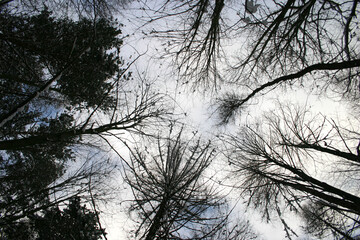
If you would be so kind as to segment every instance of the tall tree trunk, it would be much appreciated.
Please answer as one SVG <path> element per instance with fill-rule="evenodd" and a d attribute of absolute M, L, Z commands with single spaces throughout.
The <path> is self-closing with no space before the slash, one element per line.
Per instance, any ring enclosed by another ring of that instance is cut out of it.
<path fill-rule="evenodd" d="M 166 212 L 167 199 L 165 196 L 159 206 L 159 208 L 153 220 L 149 230 L 146 236 L 146 239 L 144 240 L 152 240 L 155 238 L 156 234 L 161 226 L 161 220 L 165 214 Z"/>

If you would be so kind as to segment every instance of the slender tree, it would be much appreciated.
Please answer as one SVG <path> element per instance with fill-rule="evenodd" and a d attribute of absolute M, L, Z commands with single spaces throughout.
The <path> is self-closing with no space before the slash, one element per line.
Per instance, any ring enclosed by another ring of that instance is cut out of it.
<path fill-rule="evenodd" d="M 202 145 L 200 141 L 190 141 L 184 142 L 182 139 L 182 130 L 177 134 L 171 134 L 165 139 L 158 137 L 156 149 L 148 146 L 144 149 L 138 148 L 131 152 L 131 160 L 126 171 L 126 178 L 133 192 L 135 199 L 130 209 L 130 212 L 135 211 L 138 215 L 140 219 L 138 228 L 135 233 L 136 238 L 149 240 L 154 239 L 188 238 L 192 235 L 199 239 L 208 239 L 218 230 L 223 217 L 216 214 L 220 209 L 224 201 L 215 196 L 215 189 L 208 183 L 204 181 L 203 176 L 207 168 L 214 157 L 214 151 L 209 143 Z"/>
<path fill-rule="evenodd" d="M 284 206 L 296 212 L 304 212 L 307 220 L 322 223 L 312 232 L 329 229 L 335 234 L 350 239 L 355 236 L 355 231 L 359 228 L 360 200 L 356 187 L 360 159 L 358 154 L 359 144 L 359 134 L 351 129 L 340 126 L 333 121 L 325 118 L 321 119 L 317 116 L 311 118 L 305 111 L 290 109 L 283 109 L 281 115 L 268 117 L 266 122 L 262 125 L 264 132 L 251 126 L 242 128 L 241 134 L 232 136 L 227 140 L 231 150 L 229 157 L 230 163 L 234 165 L 234 173 L 243 180 L 242 185 L 243 193 L 249 197 L 249 202 L 263 211 L 265 217 L 269 219 L 272 211 L 278 212 L 281 217 L 280 208 Z M 327 170 L 334 175 L 341 174 L 342 176 L 337 176 L 338 182 L 322 176 Z M 341 227 L 335 220 L 340 218 L 342 219 Z M 316 174 L 320 169 L 322 174 Z"/>

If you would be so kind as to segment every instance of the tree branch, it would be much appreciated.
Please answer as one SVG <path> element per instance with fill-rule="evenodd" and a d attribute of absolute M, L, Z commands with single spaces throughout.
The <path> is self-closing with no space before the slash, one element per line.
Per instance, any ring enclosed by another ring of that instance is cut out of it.
<path fill-rule="evenodd" d="M 307 74 L 317 70 L 339 70 L 360 67 L 360 59 L 355 59 L 355 60 L 339 62 L 329 63 L 321 63 L 315 64 L 305 68 L 299 72 L 279 77 L 272 81 L 266 83 L 262 85 L 254 90 L 248 95 L 243 99 L 239 100 L 237 104 L 237 108 L 241 106 L 248 101 L 257 94 L 265 89 L 289 80 L 291 80 L 299 78 Z"/>

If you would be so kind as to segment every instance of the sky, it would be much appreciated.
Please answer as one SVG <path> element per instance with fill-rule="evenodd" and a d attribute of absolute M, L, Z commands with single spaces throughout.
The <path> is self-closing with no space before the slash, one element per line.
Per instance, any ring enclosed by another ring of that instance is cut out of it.
<path fill-rule="evenodd" d="M 179 76 L 171 64 L 171 58 L 163 56 L 164 41 L 156 38 L 152 38 L 145 33 L 153 28 L 151 24 L 145 25 L 139 20 L 144 12 L 138 11 L 139 5 L 135 1 L 130 9 L 122 12 L 118 19 L 124 24 L 123 33 L 130 35 L 123 40 L 122 55 L 125 59 L 130 60 L 141 54 L 141 56 L 132 69 L 134 73 L 154 83 L 154 87 L 174 100 L 173 106 L 180 115 L 184 115 L 181 121 L 191 129 L 197 130 L 202 138 L 213 138 L 220 134 L 237 131 L 239 125 L 259 119 L 264 112 L 274 112 L 278 102 L 291 102 L 310 109 L 315 113 L 320 112 L 332 118 L 345 118 L 351 110 L 341 101 L 335 101 L 318 95 L 316 89 L 309 90 L 308 86 L 302 87 L 297 86 L 291 89 L 281 89 L 257 98 L 257 102 L 236 117 L 236 121 L 231 123 L 226 127 L 218 125 L 213 99 L 217 94 L 210 91 L 206 93 L 195 91 L 188 85 L 182 85 L 178 80 Z M 120 198 L 113 204 L 107 205 L 103 217 L 104 226 L 107 230 L 109 240 L 127 239 L 129 230 L 135 226 L 133 222 L 123 210 L 127 200 L 131 199 L 130 189 L 123 189 Z M 236 208 L 238 213 L 247 217 L 262 239 L 269 240 L 285 239 L 283 227 L 279 221 L 265 223 L 257 212 L 251 209 L 246 209 L 244 204 L 239 204 Z M 299 226 L 300 218 L 289 212 L 287 219 L 299 235 L 298 239 L 312 239 L 302 233 L 302 229 Z M 238 44 L 227 43 L 226 51 L 238 50 Z M 154 27 L 165 24 L 162 19 L 154 23 Z M 235 200 L 239 193 L 234 191 L 231 194 Z M 221 89 L 226 91 L 226 86 Z M 151 3 L 156 5 L 155 1 Z"/>
<path fill-rule="evenodd" d="M 318 94 L 318 90 L 306 82 L 296 83 L 291 87 L 266 91 L 265 95 L 259 94 L 256 99 L 245 109 L 240 112 L 226 125 L 219 125 L 216 102 L 225 92 L 241 92 L 242 88 L 223 84 L 215 91 L 210 87 L 204 90 L 194 88 L 191 82 L 187 83 L 181 79 L 174 63 L 173 55 L 166 55 L 166 48 L 170 48 L 173 44 L 166 39 L 157 38 L 150 34 L 153 30 L 158 28 L 165 29 L 179 23 L 177 20 L 161 19 L 147 24 L 143 19 L 151 18 L 153 13 L 150 9 L 156 9 L 160 1 L 134 1 L 128 4 L 125 10 L 120 11 L 117 18 L 123 25 L 124 44 L 121 48 L 121 54 L 127 63 L 139 57 L 130 69 L 133 73 L 135 79 L 141 79 L 149 82 L 154 91 L 163 94 L 170 104 L 179 123 L 185 126 L 188 134 L 195 133 L 203 139 L 210 139 L 216 144 L 220 152 L 209 169 L 205 178 L 209 178 L 216 183 L 234 208 L 234 217 L 239 216 L 250 221 L 261 238 L 266 240 L 285 239 L 283 228 L 279 220 L 272 220 L 266 223 L 258 212 L 245 204 L 245 199 L 239 199 L 240 191 L 229 187 L 233 183 L 227 174 L 231 169 L 221 152 L 222 148 L 219 136 L 237 133 L 242 126 L 258 122 L 257 127 L 261 130 L 265 129 L 262 119 L 264 113 L 277 115 L 279 103 L 290 103 L 308 109 L 314 114 L 320 113 L 326 116 L 330 120 L 334 119 L 340 122 L 348 121 L 352 110 L 351 106 L 338 98 L 330 98 Z M 128 212 L 130 203 L 133 198 L 131 190 L 123 180 L 123 173 L 121 168 L 114 174 L 107 184 L 117 190 L 111 201 L 97 203 L 101 210 L 102 226 L 106 228 L 108 240 L 131 239 L 131 231 L 136 228 L 135 218 Z M 236 55 L 242 55 L 244 51 L 242 44 L 251 38 L 241 37 L 224 41 L 224 56 L 230 56 L 235 58 L 224 59 L 231 62 L 237 60 Z M 121 142 L 112 141 L 116 150 L 120 153 L 121 157 L 114 152 L 108 151 L 113 162 L 122 166 L 129 157 L 128 148 Z M 310 239 L 299 226 L 301 219 L 290 211 L 284 212 L 285 218 L 291 226 L 299 235 L 296 239 Z M 242 12 L 243 6 L 237 6 L 227 9 L 227 18 L 234 18 L 234 23 L 242 18 Z M 134 136 L 129 133 L 124 133 L 122 138 L 131 141 Z M 141 10 L 142 4 L 146 4 L 147 12 Z M 83 163 L 77 161 L 78 168 Z M 316 174 L 315 169 L 308 168 Z M 359 124 L 355 120 L 354 125 Z M 320 119 L 322 115 L 317 115 Z"/>

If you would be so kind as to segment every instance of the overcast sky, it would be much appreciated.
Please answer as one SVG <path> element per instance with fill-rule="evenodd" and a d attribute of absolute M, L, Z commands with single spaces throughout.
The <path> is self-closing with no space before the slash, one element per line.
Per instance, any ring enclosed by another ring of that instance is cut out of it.
<path fill-rule="evenodd" d="M 226 127 L 217 126 L 218 120 L 216 117 L 214 102 L 214 97 L 221 96 L 216 93 L 211 91 L 205 92 L 194 92 L 190 85 L 184 85 L 179 82 L 177 73 L 171 66 L 171 58 L 163 56 L 164 41 L 152 38 L 145 33 L 151 28 L 165 23 L 156 21 L 152 27 L 152 25 L 141 26 L 142 22 L 138 21 L 137 17 L 141 18 L 144 13 L 138 10 L 138 3 L 134 2 L 130 10 L 123 11 L 121 16 L 118 17 L 120 22 L 124 24 L 123 35 L 130 35 L 124 39 L 124 44 L 122 48 L 122 56 L 130 61 L 139 55 L 142 55 L 135 65 L 132 71 L 142 77 L 155 83 L 153 87 L 159 89 L 160 92 L 165 93 L 174 101 L 173 105 L 179 115 L 183 117 L 182 122 L 187 124 L 189 128 L 199 131 L 199 135 L 208 138 L 213 138 L 220 133 L 234 132 L 238 131 L 238 126 L 247 122 L 255 122 L 264 112 L 272 112 L 276 107 L 278 102 L 289 102 L 300 106 L 309 108 L 315 113 L 321 112 L 334 118 L 341 118 L 346 117 L 348 110 L 342 101 L 332 101 L 327 98 L 319 97 L 316 93 L 316 89 L 310 90 L 306 87 L 296 87 L 284 90 L 280 88 L 262 97 L 257 98 L 256 102 L 236 117 L 236 121 L 231 123 Z M 120 199 L 115 203 L 116 207 L 108 205 L 106 210 L 110 213 L 105 215 L 104 221 L 104 225 L 107 230 L 109 240 L 125 239 L 128 235 L 127 231 L 132 228 L 134 224 L 122 207 L 121 203 L 125 200 L 131 199 L 131 194 L 129 189 L 124 189 Z M 246 212 L 243 204 L 239 203 L 238 209 L 238 213 L 248 219 L 253 223 L 253 227 L 258 231 L 263 239 L 272 240 L 285 239 L 285 234 L 283 231 L 283 227 L 279 221 L 275 221 L 266 223 L 262 220 L 260 215 L 250 209 Z M 300 219 L 293 214 L 289 214 L 287 218 L 299 235 L 298 239 L 311 239 L 304 235 L 298 225 Z M 230 51 L 232 50 L 231 44 L 227 43 L 226 49 Z M 234 191 L 230 194 L 236 199 L 238 192 Z M 238 50 L 238 45 L 234 45 L 234 49 Z M 223 86 L 222 91 L 226 90 L 226 86 Z"/>

